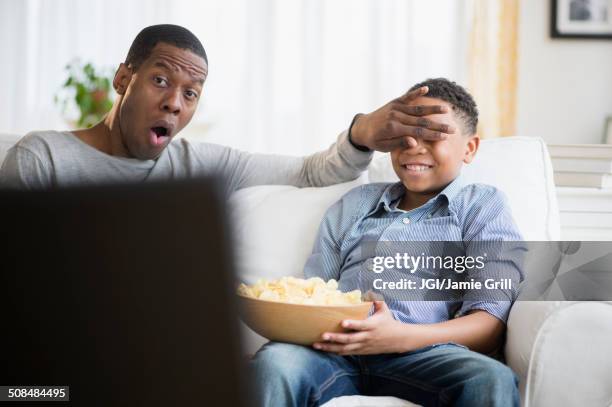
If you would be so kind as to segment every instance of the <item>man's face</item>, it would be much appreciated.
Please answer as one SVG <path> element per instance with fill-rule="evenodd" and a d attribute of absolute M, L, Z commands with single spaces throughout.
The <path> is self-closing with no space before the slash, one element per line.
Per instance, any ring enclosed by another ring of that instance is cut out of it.
<path fill-rule="evenodd" d="M 153 159 L 158 157 L 174 136 L 188 124 L 196 110 L 207 74 L 207 65 L 203 58 L 188 50 L 163 43 L 157 43 L 150 56 L 136 71 L 122 64 L 115 78 L 115 85 L 119 84 L 118 94 L 123 95 L 119 115 L 122 142 L 133 157 L 141 159 Z"/>
<path fill-rule="evenodd" d="M 479 140 L 478 136 L 467 136 L 463 134 L 465 126 L 461 120 L 457 118 L 450 104 L 439 99 L 424 97 L 419 97 L 409 104 L 414 105 L 443 105 L 448 107 L 448 113 L 430 115 L 426 117 L 443 124 L 447 124 L 457 129 L 457 133 L 451 134 L 446 140 L 432 141 L 425 141 L 417 138 L 417 147 L 402 148 L 391 151 L 391 159 L 394 170 L 408 191 L 427 194 L 437 193 L 458 176 L 463 163 L 470 163 L 478 148 Z"/>

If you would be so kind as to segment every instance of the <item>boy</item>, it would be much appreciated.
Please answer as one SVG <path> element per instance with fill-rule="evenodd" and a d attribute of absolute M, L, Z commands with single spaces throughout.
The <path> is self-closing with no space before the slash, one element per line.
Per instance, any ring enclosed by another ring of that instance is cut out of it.
<path fill-rule="evenodd" d="M 487 406 L 515 406 L 520 404 L 516 376 L 507 366 L 482 354 L 495 352 L 501 345 L 507 317 L 522 277 L 520 266 L 512 258 L 490 255 L 484 268 L 466 274 L 481 280 L 502 276 L 512 282 L 510 289 L 498 290 L 495 299 L 474 296 L 467 292 L 458 300 L 422 301 L 403 301 L 385 293 L 386 302 L 375 301 L 375 312 L 364 321 L 345 320 L 341 323 L 348 333 L 324 333 L 320 342 L 313 344 L 313 349 L 284 343 L 269 343 L 258 352 L 253 361 L 262 404 L 278 406 L 306 406 L 322 404 L 335 397 L 358 394 L 394 396 L 424 405 Z M 314 250 L 305 267 L 305 277 L 337 278 L 341 291 L 364 288 L 364 266 L 372 262 L 372 254 L 363 248 L 367 242 L 458 242 L 467 255 L 479 255 L 477 242 L 521 241 L 521 237 L 501 192 L 494 187 L 480 184 L 465 185 L 460 175 L 462 165 L 470 163 L 478 150 L 479 138 L 476 134 L 478 114 L 474 100 L 462 87 L 445 79 L 430 79 L 413 87 L 429 87 L 428 94 L 413 101 L 421 105 L 443 104 L 449 112 L 428 117 L 460 129 L 446 140 L 429 142 L 419 140 L 417 146 L 402 147 L 391 151 L 392 165 L 401 182 L 393 184 L 368 184 L 352 190 L 328 210 L 322 222 Z M 429 270 L 417 270 L 408 276 L 420 284 Z M 443 248 L 426 255 L 445 255 L 444 245 L 437 245 Z"/>

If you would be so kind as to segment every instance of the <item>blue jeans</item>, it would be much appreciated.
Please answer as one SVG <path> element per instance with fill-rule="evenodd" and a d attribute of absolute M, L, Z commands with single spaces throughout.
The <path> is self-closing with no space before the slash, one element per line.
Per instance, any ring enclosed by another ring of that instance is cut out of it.
<path fill-rule="evenodd" d="M 498 361 L 453 343 L 437 344 L 406 353 L 360 356 L 341 356 L 302 346 L 275 342 L 270 342 L 260 349 L 250 363 L 261 406 L 316 406 L 324 403 L 335 397 L 347 395 L 393 396 L 426 406 L 519 406 L 518 379 L 511 369 Z"/>

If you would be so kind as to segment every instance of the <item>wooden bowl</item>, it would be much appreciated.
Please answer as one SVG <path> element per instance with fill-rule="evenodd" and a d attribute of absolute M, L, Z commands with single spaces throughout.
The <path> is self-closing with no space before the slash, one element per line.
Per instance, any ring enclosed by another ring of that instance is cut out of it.
<path fill-rule="evenodd" d="M 293 304 L 264 300 L 238 295 L 241 319 L 254 331 L 260 335 L 270 340 L 305 345 L 311 345 L 315 342 L 321 341 L 321 335 L 325 332 L 345 332 L 348 331 L 340 326 L 341 321 L 346 319 L 361 320 L 368 317 L 372 302 L 365 302 L 354 305 L 341 305 L 337 306 Z"/>

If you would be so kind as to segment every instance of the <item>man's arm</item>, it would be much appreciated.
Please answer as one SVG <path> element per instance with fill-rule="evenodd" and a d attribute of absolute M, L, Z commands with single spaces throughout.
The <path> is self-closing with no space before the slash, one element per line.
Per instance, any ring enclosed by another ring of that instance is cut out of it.
<path fill-rule="evenodd" d="M 258 185 L 270 184 L 285 185 L 292 185 L 300 187 L 325 186 L 353 180 L 366 170 L 372 158 L 372 152 L 360 151 L 348 141 L 347 130 L 339 135 L 336 142 L 326 150 L 304 157 L 296 157 L 266 154 L 253 154 L 235 150 L 230 151 L 227 161 L 230 165 L 225 166 L 225 173 L 229 178 L 233 190 Z"/>
<path fill-rule="evenodd" d="M 446 106 L 407 106 L 410 101 L 427 93 L 428 89 L 424 87 L 407 93 L 369 114 L 360 114 L 355 117 L 348 130 L 340 134 L 336 142 L 326 150 L 306 157 L 292 157 L 262 154 L 251 154 L 231 149 L 213 156 L 204 149 L 200 153 L 204 162 L 212 162 L 227 177 L 229 184 L 229 192 L 251 186 L 267 184 L 294 185 L 299 187 L 316 186 L 325 186 L 353 180 L 365 171 L 371 160 L 373 150 L 387 152 L 398 146 L 416 144 L 415 137 L 431 140 L 440 140 L 446 138 L 447 133 L 453 133 L 455 129 L 423 117 L 427 115 L 444 111 Z"/>
<path fill-rule="evenodd" d="M 0 168 L 0 188 L 25 190 L 32 189 L 44 189 L 52 186 L 52 181 L 48 170 L 38 156 L 28 149 L 17 145 L 9 150 L 5 159 Z"/>

